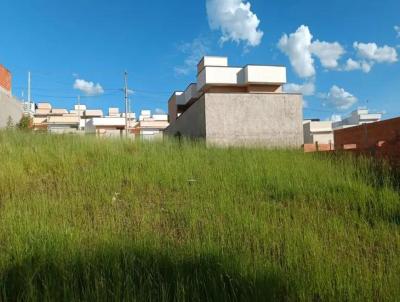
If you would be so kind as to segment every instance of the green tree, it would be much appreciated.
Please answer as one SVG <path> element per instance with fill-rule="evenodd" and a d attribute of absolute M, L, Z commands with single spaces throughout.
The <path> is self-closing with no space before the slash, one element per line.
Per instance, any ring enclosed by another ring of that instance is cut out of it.
<path fill-rule="evenodd" d="M 17 125 L 17 128 L 21 130 L 27 130 L 31 129 L 32 124 L 32 120 L 31 117 L 24 115 L 21 119 Z"/>

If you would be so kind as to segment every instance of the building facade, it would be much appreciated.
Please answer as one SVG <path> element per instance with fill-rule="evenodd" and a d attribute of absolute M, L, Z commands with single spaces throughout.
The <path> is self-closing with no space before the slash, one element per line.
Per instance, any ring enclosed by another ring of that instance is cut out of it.
<path fill-rule="evenodd" d="M 169 125 L 168 118 L 168 114 L 151 114 L 151 110 L 142 110 L 139 119 L 136 129 L 136 134 L 140 135 L 141 138 L 146 139 L 153 139 L 162 138 L 164 131 Z"/>
<path fill-rule="evenodd" d="M 6 127 L 10 124 L 14 124 L 18 123 L 23 115 L 23 104 L 18 100 L 12 96 L 12 76 L 10 72 L 4 66 L 0 64 L 0 128 Z"/>
<path fill-rule="evenodd" d="M 173 94 L 168 102 L 170 126 L 166 129 L 166 133 L 172 136 L 183 136 L 206 139 L 207 143 L 225 146 L 247 145 L 251 146 L 256 145 L 268 147 L 281 147 L 300 148 L 303 143 L 303 126 L 302 95 L 284 93 L 282 88 L 286 81 L 286 68 L 281 66 L 272 66 L 248 65 L 244 67 L 228 67 L 228 59 L 224 57 L 205 57 L 198 63 L 197 83 L 190 84 L 185 91 L 178 91 Z"/>
<path fill-rule="evenodd" d="M 333 128 L 336 129 L 340 129 L 352 127 L 369 123 L 379 122 L 382 118 L 382 114 L 380 113 L 370 113 L 368 109 L 366 108 L 357 108 L 359 109 L 353 111 L 350 115 L 350 116 L 343 119 L 344 120 L 338 121 L 333 123 Z"/>
<path fill-rule="evenodd" d="M 346 150 L 351 149 L 366 150 L 373 149 L 385 143 L 393 142 L 400 143 L 400 117 L 373 123 L 367 123 L 354 127 L 334 130 L 335 144 L 335 150 Z"/>
<path fill-rule="evenodd" d="M 332 121 L 314 121 L 308 120 L 310 121 L 304 121 L 303 126 L 304 140 L 304 144 L 334 144 L 334 137 L 333 132 Z"/>

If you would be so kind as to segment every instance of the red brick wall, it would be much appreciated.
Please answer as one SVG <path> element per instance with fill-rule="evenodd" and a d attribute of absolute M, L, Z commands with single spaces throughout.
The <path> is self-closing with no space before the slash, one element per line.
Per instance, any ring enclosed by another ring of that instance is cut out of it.
<path fill-rule="evenodd" d="M 335 130 L 334 132 L 335 150 L 341 150 L 345 149 L 349 145 L 356 145 L 356 149 L 365 150 L 376 147 L 379 142 L 385 142 L 395 141 L 400 139 L 400 117 L 392 119 L 383 121 L 339 130 Z"/>
<path fill-rule="evenodd" d="M 11 91 L 11 74 L 5 67 L 0 64 L 0 87 L 1 87 L 9 92 Z"/>
<path fill-rule="evenodd" d="M 334 131 L 335 149 L 338 150 L 345 150 L 359 154 L 369 154 L 374 156 L 377 158 L 385 158 L 397 165 L 400 165 L 400 117 L 392 119 L 365 125 L 344 129 Z"/>

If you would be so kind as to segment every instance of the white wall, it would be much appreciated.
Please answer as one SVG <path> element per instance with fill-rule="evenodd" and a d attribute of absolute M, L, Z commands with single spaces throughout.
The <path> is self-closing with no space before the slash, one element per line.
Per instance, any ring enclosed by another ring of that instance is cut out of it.
<path fill-rule="evenodd" d="M 244 68 L 245 83 L 253 83 L 257 84 L 259 83 L 282 84 L 286 83 L 286 68 L 281 66 L 259 66 L 249 65 Z"/>

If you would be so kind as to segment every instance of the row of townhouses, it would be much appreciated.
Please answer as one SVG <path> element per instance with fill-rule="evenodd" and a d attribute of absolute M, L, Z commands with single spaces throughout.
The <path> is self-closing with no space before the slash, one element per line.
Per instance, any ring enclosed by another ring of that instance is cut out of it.
<path fill-rule="evenodd" d="M 150 110 L 142 110 L 138 119 L 135 113 L 128 113 L 125 119 L 125 113 L 120 113 L 118 108 L 109 108 L 107 114 L 104 114 L 102 110 L 96 109 L 90 109 L 83 105 L 75 105 L 73 109 L 69 110 L 62 108 L 55 108 L 48 102 L 33 103 L 25 101 L 21 102 L 12 96 L 12 73 L 0 64 L 0 128 L 6 127 L 11 123 L 16 124 L 24 114 L 32 117 L 32 129 L 39 131 L 47 131 L 51 133 L 76 133 L 95 134 L 101 136 L 119 136 L 127 132 L 133 136 L 140 136 L 144 138 L 153 138 L 160 137 L 165 129 L 168 125 L 168 114 L 152 114 Z"/>
<path fill-rule="evenodd" d="M 234 145 L 257 145 L 271 147 L 291 147 L 296 148 L 316 145 L 331 150 L 334 146 L 334 134 L 336 130 L 377 122 L 382 119 L 382 114 L 369 112 L 367 108 L 360 108 L 352 112 L 350 116 L 339 121 L 303 120 L 303 99 L 302 94 L 286 93 L 282 87 L 287 83 L 285 66 L 262 65 L 230 66 L 227 58 L 206 56 L 197 64 L 197 82 L 189 84 L 185 90 L 173 92 L 168 102 L 168 114 L 153 114 L 148 110 L 142 110 L 138 118 L 135 113 L 120 113 L 118 108 L 109 108 L 105 115 L 101 109 L 94 109 L 78 104 L 71 109 L 55 108 L 49 103 L 45 102 L 34 104 L 20 102 L 11 96 L 11 73 L 0 65 L 0 128 L 5 127 L 7 118 L 12 117 L 16 122 L 24 113 L 33 116 L 33 129 L 56 133 L 84 133 L 102 136 L 119 136 L 126 132 L 148 138 L 159 137 L 164 134 L 177 137 L 181 136 L 206 139 L 207 143 L 227 146 Z"/>
<path fill-rule="evenodd" d="M 103 110 L 97 109 L 89 109 L 84 105 L 75 105 L 73 110 L 68 111 L 67 109 L 53 108 L 50 103 L 38 103 L 33 114 L 33 130 L 44 130 L 53 133 L 78 133 L 95 134 L 101 136 L 120 136 L 127 132 L 131 134 L 139 135 L 146 138 L 155 138 L 161 136 L 165 128 L 169 125 L 167 114 L 152 114 L 150 110 L 142 110 L 138 120 L 135 113 L 128 113 L 125 119 L 125 113 L 120 113 L 118 108 L 108 108 L 108 115 L 104 115 Z"/>

